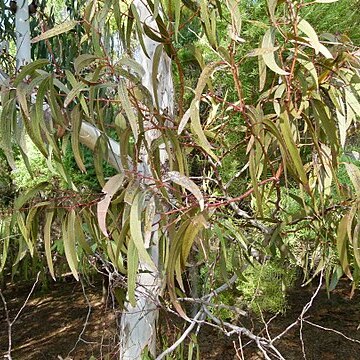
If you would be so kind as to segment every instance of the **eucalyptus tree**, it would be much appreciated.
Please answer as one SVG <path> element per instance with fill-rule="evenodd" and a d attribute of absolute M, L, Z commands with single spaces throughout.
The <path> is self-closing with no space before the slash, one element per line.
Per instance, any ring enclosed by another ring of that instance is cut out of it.
<path fill-rule="evenodd" d="M 55 277 L 51 249 L 54 224 L 60 224 L 66 258 L 74 277 L 79 279 L 79 260 L 97 251 L 105 256 L 121 279 L 126 278 L 126 296 L 120 329 L 120 359 L 139 359 L 145 351 L 156 357 L 156 321 L 160 307 L 173 307 L 189 324 L 188 329 L 175 345 L 179 344 L 191 330 L 205 318 L 228 331 L 247 336 L 267 355 L 268 350 L 282 359 L 272 340 L 254 335 L 248 329 L 224 322 L 209 311 L 219 292 L 231 286 L 251 259 L 251 248 L 263 254 L 279 254 L 286 259 L 294 259 L 287 235 L 297 227 L 308 226 L 316 231 L 316 236 L 305 243 L 304 268 L 314 267 L 314 273 L 324 272 L 332 287 L 344 273 L 357 285 L 359 281 L 359 196 L 360 170 L 353 162 L 344 163 L 350 180 L 345 185 L 338 180 L 339 157 L 346 147 L 348 133 L 355 131 L 359 113 L 359 51 L 351 42 L 343 43 L 327 34 L 323 39 L 302 16 L 304 9 L 317 3 L 267 1 L 268 19 L 267 23 L 255 23 L 256 19 L 243 19 L 238 1 L 144 1 L 125 2 L 115 1 L 86 1 L 74 17 L 32 36 L 33 49 L 41 45 L 48 50 L 44 58 L 24 56 L 19 72 L 1 83 L 1 146 L 10 162 L 16 145 L 26 161 L 26 152 L 18 130 L 20 117 L 26 133 L 75 194 L 80 193 L 62 161 L 69 144 L 79 169 L 85 171 L 82 144 L 93 150 L 97 177 L 104 194 L 86 207 L 74 202 L 68 197 L 59 204 L 51 196 L 39 202 L 37 193 L 52 186 L 43 182 L 16 198 L 11 225 L 16 223 L 22 236 L 19 240 L 19 258 L 35 252 L 41 228 L 49 271 Z M 200 305 L 193 319 L 189 318 L 182 304 L 188 298 L 182 272 L 191 266 L 207 266 L 211 274 L 219 270 L 225 284 L 215 290 L 204 284 L 202 293 L 191 299 Z M 221 175 L 221 167 L 229 155 L 227 136 L 229 132 L 236 136 L 244 160 L 235 176 L 246 173 L 248 181 L 240 194 L 229 193 L 230 180 L 225 183 Z M 186 87 L 180 45 L 185 32 L 192 30 L 197 41 L 182 46 L 190 50 L 199 72 L 194 88 Z M 257 99 L 250 102 L 242 88 L 247 75 L 241 70 L 247 62 L 258 65 Z M 246 33 L 242 34 L 243 20 L 251 22 L 263 30 L 260 44 L 246 44 Z M 104 179 L 103 162 L 110 162 L 118 173 L 109 179 Z M 28 3 L 23 1 L 15 12 L 29 27 L 29 18 L 25 16 Z M 298 204 L 298 213 L 289 213 L 283 204 L 286 196 Z M 10 236 L 4 238 L 1 267 L 5 265 Z M 189 164 L 197 156 L 201 165 L 194 177 Z M 79 52 L 72 58 L 64 55 L 66 45 Z M 162 358 L 177 346 L 173 346 L 157 357 Z M 29 28 L 19 31 L 18 36 L 31 33 Z M 225 78 L 230 88 L 222 88 Z M 171 76 L 175 74 L 177 81 L 174 86 Z M 251 49 L 244 54 L 244 44 Z M 250 198 L 245 209 L 241 205 Z M 68 43 L 55 42 L 61 38 Z M 39 226 L 41 216 L 45 224 Z"/>

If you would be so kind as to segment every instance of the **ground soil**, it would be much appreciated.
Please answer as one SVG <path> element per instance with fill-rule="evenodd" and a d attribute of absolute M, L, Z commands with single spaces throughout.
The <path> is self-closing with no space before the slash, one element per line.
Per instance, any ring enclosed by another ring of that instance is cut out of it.
<path fill-rule="evenodd" d="M 51 289 L 46 291 L 39 289 L 33 293 L 17 320 L 12 327 L 12 360 L 33 360 L 71 359 L 75 360 L 102 359 L 116 359 L 117 347 L 116 324 L 119 314 L 109 306 L 102 303 L 101 286 L 86 286 L 85 297 L 81 284 L 72 282 L 53 285 Z M 299 323 L 287 332 L 276 344 L 285 359 L 290 360 L 304 359 L 304 352 L 307 360 L 351 360 L 360 359 L 360 297 L 357 292 L 350 299 L 351 287 L 347 281 L 342 280 L 336 290 L 328 298 L 325 288 L 321 290 L 306 315 L 306 320 L 323 327 L 323 329 L 304 323 L 301 331 L 303 342 L 302 346 Z M 247 338 L 243 335 L 240 342 L 245 346 L 241 355 L 239 337 L 227 337 L 222 332 L 207 326 L 203 326 L 197 338 L 201 354 L 200 359 L 211 359 L 231 360 L 236 359 L 259 360 L 265 358 L 254 344 L 247 344 Z M 298 287 L 289 293 L 289 309 L 285 315 L 275 317 L 268 325 L 268 331 L 271 337 L 277 336 L 298 318 L 304 306 L 310 299 L 317 286 L 312 285 L 305 288 Z M 9 311 L 10 319 L 14 318 L 28 295 L 31 284 L 10 286 L 3 292 Z M 179 319 L 162 314 L 161 333 L 169 346 L 183 326 Z M 0 302 L 0 356 L 5 356 L 8 346 L 8 326 L 3 306 Z M 243 320 L 237 325 L 244 325 L 266 336 L 263 322 Z M 179 354 L 170 359 L 181 359 Z M 188 359 L 186 350 L 183 358 Z M 348 340 L 344 336 L 354 339 Z M 266 318 L 271 318 L 270 313 Z"/>

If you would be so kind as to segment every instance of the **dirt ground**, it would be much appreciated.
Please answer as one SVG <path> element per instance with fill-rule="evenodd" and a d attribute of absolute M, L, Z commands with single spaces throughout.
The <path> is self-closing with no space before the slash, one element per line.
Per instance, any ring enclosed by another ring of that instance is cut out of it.
<path fill-rule="evenodd" d="M 35 291 L 12 327 L 12 360 L 19 360 L 62 360 L 116 359 L 117 348 L 116 323 L 118 313 L 101 303 L 101 286 L 86 287 L 85 296 L 81 284 L 72 282 L 53 285 L 50 291 L 46 292 L 39 290 Z M 360 359 L 360 296 L 357 292 L 350 300 L 350 284 L 344 280 L 328 299 L 325 289 L 321 290 L 306 316 L 306 320 L 324 328 L 322 329 L 303 322 L 302 333 L 303 345 L 300 339 L 300 326 L 296 325 L 275 343 L 285 359 L 290 360 L 304 359 L 304 351 L 308 360 L 351 360 Z M 215 359 L 227 360 L 242 359 L 238 337 L 227 337 L 222 333 L 208 326 L 203 326 L 197 338 L 201 353 L 200 359 L 216 360 Z M 304 306 L 310 299 L 316 287 L 293 289 L 289 295 L 289 309 L 285 315 L 275 317 L 268 325 L 268 332 L 272 338 L 279 334 L 297 319 Z M 8 286 L 3 293 L 9 310 L 10 320 L 14 318 L 28 295 L 31 285 Z M 0 356 L 4 356 L 8 347 L 8 326 L 2 302 L 0 302 Z M 178 319 L 162 316 L 161 331 L 170 344 L 176 331 L 181 325 Z M 243 352 L 243 360 L 259 360 L 265 358 L 253 344 L 246 345 L 247 339 L 244 335 L 240 341 L 245 345 Z M 252 328 L 256 332 L 260 332 L 264 327 L 264 323 L 245 321 L 243 325 Z M 344 336 L 358 341 L 347 340 Z M 178 356 L 170 358 L 181 360 Z M 262 335 L 266 335 L 264 329 Z"/>

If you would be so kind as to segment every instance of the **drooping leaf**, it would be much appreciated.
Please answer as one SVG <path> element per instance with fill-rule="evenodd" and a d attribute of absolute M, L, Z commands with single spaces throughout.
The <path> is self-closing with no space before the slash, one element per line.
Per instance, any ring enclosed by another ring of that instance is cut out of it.
<path fill-rule="evenodd" d="M 74 277 L 78 282 L 79 279 L 78 270 L 78 261 L 76 245 L 75 232 L 75 223 L 76 217 L 75 210 L 71 209 L 67 215 L 62 227 L 62 231 L 64 247 L 65 254 L 67 262 Z"/>
<path fill-rule="evenodd" d="M 176 171 L 170 171 L 172 172 L 168 172 L 169 179 L 179 185 L 183 187 L 192 193 L 198 201 L 199 203 L 201 212 L 204 208 L 205 204 L 203 195 L 198 186 L 190 179 L 187 176 L 183 175 Z"/>
<path fill-rule="evenodd" d="M 156 267 L 145 247 L 142 228 L 142 215 L 144 203 L 144 194 L 138 192 L 135 196 L 132 203 L 130 213 L 130 230 L 131 238 L 135 245 L 139 255 L 140 260 L 146 263 L 151 269 L 156 269 Z"/>
<path fill-rule="evenodd" d="M 120 80 L 118 87 L 118 95 L 122 105 L 126 114 L 132 130 L 135 141 L 136 143 L 138 140 L 139 131 L 138 126 L 137 119 L 131 104 L 124 81 Z"/>
<path fill-rule="evenodd" d="M 127 275 L 128 287 L 128 298 L 131 305 L 134 306 L 136 305 L 135 291 L 136 285 L 136 278 L 139 264 L 139 260 L 138 251 L 133 241 L 130 241 L 128 247 L 127 257 L 128 265 L 127 269 L 128 269 Z"/>
<path fill-rule="evenodd" d="M 298 24 L 298 28 L 308 36 L 310 41 L 311 46 L 314 48 L 316 55 L 320 52 L 328 59 L 332 59 L 333 57 L 329 50 L 323 45 L 321 44 L 317 35 L 311 24 L 304 19 L 301 19 L 299 23 Z"/>
<path fill-rule="evenodd" d="M 107 237 L 109 236 L 106 226 L 106 217 L 108 210 L 110 204 L 113 197 L 116 193 L 121 187 L 123 183 L 124 179 L 124 174 L 117 174 L 110 178 L 103 187 L 102 191 L 105 195 L 103 199 L 97 204 L 97 215 L 99 227 L 103 234 Z"/>
<path fill-rule="evenodd" d="M 265 63 L 269 68 L 271 70 L 280 75 L 288 75 L 289 73 L 281 68 L 280 68 L 275 59 L 275 54 L 272 50 L 271 52 L 265 52 L 262 56 L 263 59 Z M 266 32 L 262 40 L 261 48 L 266 49 L 276 49 L 275 44 L 275 29 L 271 27 Z"/>
<path fill-rule="evenodd" d="M 55 280 L 55 275 L 54 271 L 52 255 L 51 250 L 51 226 L 53 222 L 54 210 L 50 210 L 45 212 L 44 238 L 45 252 L 47 262 L 49 269 L 49 271 L 53 279 Z"/>

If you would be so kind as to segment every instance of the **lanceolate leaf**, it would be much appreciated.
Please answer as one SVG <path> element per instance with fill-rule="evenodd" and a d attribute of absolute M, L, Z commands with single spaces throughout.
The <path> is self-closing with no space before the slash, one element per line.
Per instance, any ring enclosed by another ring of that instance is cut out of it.
<path fill-rule="evenodd" d="M 277 4 L 277 0 L 267 0 L 267 3 L 270 16 L 272 22 L 275 23 L 276 21 L 275 16 L 275 12 Z"/>
<path fill-rule="evenodd" d="M 206 225 L 206 221 L 205 217 L 201 214 L 200 214 L 193 218 L 192 218 L 185 232 L 182 240 L 181 263 L 184 268 L 189 254 L 192 246 L 196 237 L 201 229 Z"/>
<path fill-rule="evenodd" d="M 134 110 L 131 104 L 130 100 L 128 96 L 127 89 L 122 79 L 119 83 L 118 88 L 118 95 L 119 97 L 131 127 L 135 141 L 136 143 L 138 139 L 139 132 L 136 115 L 135 116 Z"/>
<path fill-rule="evenodd" d="M 308 180 L 306 174 L 300 155 L 298 148 L 296 146 L 290 126 L 288 114 L 285 110 L 281 115 L 280 122 L 280 128 L 286 144 L 288 153 L 289 153 L 291 161 L 293 162 L 298 175 L 301 180 L 303 184 L 307 184 Z"/>
<path fill-rule="evenodd" d="M 139 258 L 153 269 L 157 269 L 153 261 L 147 251 L 145 247 L 142 228 L 142 213 L 144 209 L 144 194 L 138 192 L 133 200 L 131 207 L 130 214 L 130 230 L 131 238 L 134 243 L 139 255 Z"/>
<path fill-rule="evenodd" d="M 70 20 L 58 25 L 47 31 L 34 38 L 33 38 L 31 42 L 34 43 L 47 39 L 69 31 L 73 29 L 78 23 L 79 22 L 74 20 Z"/>
<path fill-rule="evenodd" d="M 79 168 L 82 172 L 86 172 L 86 170 L 85 166 L 83 162 L 82 156 L 80 152 L 79 137 L 81 125 L 81 113 L 79 107 L 79 105 L 76 105 L 71 114 L 72 124 L 72 132 L 71 143 L 74 157 L 77 164 Z"/>
<path fill-rule="evenodd" d="M 204 209 L 205 204 L 203 196 L 198 186 L 190 179 L 187 176 L 183 175 L 176 171 L 172 171 L 168 173 L 170 180 L 183 187 L 192 193 L 195 197 L 198 200 L 201 211 Z"/>
<path fill-rule="evenodd" d="M 311 25 L 306 20 L 302 19 L 298 24 L 298 28 L 308 36 L 310 41 L 311 46 L 314 48 L 316 55 L 320 52 L 327 58 L 331 59 L 333 57 L 329 50 L 323 45 L 321 44 L 315 31 Z"/>
<path fill-rule="evenodd" d="M 53 221 L 54 211 L 55 210 L 50 210 L 45 212 L 45 217 L 44 234 L 44 238 L 45 252 L 46 258 L 50 273 L 53 279 L 55 280 L 55 277 L 53 263 L 51 249 L 51 226 Z"/>
<path fill-rule="evenodd" d="M 275 59 L 275 55 L 274 52 L 265 52 L 262 56 L 263 59 L 265 63 L 271 70 L 280 75 L 287 75 L 290 74 L 281 68 L 280 68 Z M 266 32 L 263 38 L 261 48 L 268 49 L 274 49 L 275 47 L 275 28 L 271 28 L 266 31 Z"/>
<path fill-rule="evenodd" d="M 345 166 L 348 174 L 352 182 L 355 189 L 355 192 L 359 200 L 360 198 L 360 168 L 354 164 L 350 163 L 345 163 Z"/>
<path fill-rule="evenodd" d="M 113 197 L 116 193 L 122 186 L 124 178 L 124 174 L 117 174 L 109 179 L 103 187 L 102 191 L 106 196 L 98 203 L 97 208 L 97 213 L 98 221 L 100 229 L 107 238 L 109 235 L 107 231 L 106 224 L 106 217 L 108 210 L 110 204 Z"/>
<path fill-rule="evenodd" d="M 79 74 L 84 68 L 88 66 L 97 59 L 98 59 L 98 57 L 92 54 L 81 54 L 75 59 L 74 64 L 74 68 L 76 72 L 77 73 Z"/>
<path fill-rule="evenodd" d="M 348 244 L 347 231 L 348 215 L 346 214 L 341 220 L 338 226 L 337 237 L 337 247 L 339 259 L 344 272 L 349 278 L 352 278 L 349 268 L 348 255 Z"/>
<path fill-rule="evenodd" d="M 138 251 L 133 241 L 130 241 L 128 247 L 127 257 L 128 265 L 127 270 L 128 270 L 127 274 L 128 288 L 128 298 L 131 305 L 134 306 L 136 305 L 135 291 L 136 285 L 136 279 L 139 263 Z"/>
<path fill-rule="evenodd" d="M 64 221 L 62 229 L 63 233 L 63 238 L 65 255 L 69 266 L 72 273 L 76 280 L 79 280 L 78 270 L 78 261 L 76 245 L 75 232 L 75 223 L 76 217 L 75 210 L 72 208 L 66 217 L 66 221 Z"/>

